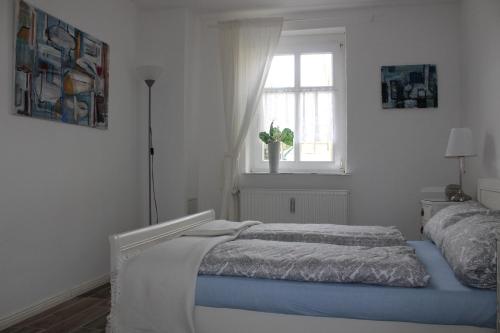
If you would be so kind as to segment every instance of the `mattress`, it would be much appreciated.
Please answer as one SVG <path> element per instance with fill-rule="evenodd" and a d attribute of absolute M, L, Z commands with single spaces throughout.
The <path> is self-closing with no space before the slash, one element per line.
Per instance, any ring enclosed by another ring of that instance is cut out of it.
<path fill-rule="evenodd" d="M 357 284 L 321 283 L 215 276 L 198 276 L 196 290 L 196 305 L 220 308 L 230 308 L 274 313 L 313 316 L 390 321 L 415 322 L 419 323 L 453 325 L 463 325 L 495 328 L 496 308 L 496 291 L 469 288 L 463 285 L 456 279 L 451 269 L 437 248 L 430 241 L 409 241 L 409 245 L 415 248 L 417 255 L 431 276 L 430 284 L 424 288 L 385 287 Z"/>

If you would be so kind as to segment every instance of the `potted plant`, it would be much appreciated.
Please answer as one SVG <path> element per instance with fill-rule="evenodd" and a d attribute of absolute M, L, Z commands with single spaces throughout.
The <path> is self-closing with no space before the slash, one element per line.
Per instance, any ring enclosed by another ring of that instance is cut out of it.
<path fill-rule="evenodd" d="M 268 145 L 268 149 L 269 165 L 270 173 L 277 173 L 280 159 L 281 146 L 282 142 L 284 145 L 292 147 L 293 146 L 294 134 L 292 130 L 288 128 L 286 128 L 281 131 L 278 127 L 274 127 L 272 122 L 270 126 L 269 132 L 260 132 L 259 137 L 264 143 Z"/>

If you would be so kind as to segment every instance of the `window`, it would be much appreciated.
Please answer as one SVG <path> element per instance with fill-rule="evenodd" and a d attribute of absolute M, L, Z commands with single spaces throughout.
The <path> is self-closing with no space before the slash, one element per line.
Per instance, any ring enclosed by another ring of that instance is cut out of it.
<path fill-rule="evenodd" d="M 345 171 L 345 78 L 344 35 L 307 35 L 282 37 L 277 53 L 273 59 L 264 89 L 261 108 L 258 112 L 253 128 L 250 132 L 251 137 L 249 146 L 250 170 L 254 172 L 266 171 L 268 167 L 267 145 L 258 140 L 257 135 L 259 131 L 268 131 L 271 121 L 281 129 L 289 127 L 295 134 L 293 147 L 282 145 L 282 152 L 280 170 L 287 172 Z"/>

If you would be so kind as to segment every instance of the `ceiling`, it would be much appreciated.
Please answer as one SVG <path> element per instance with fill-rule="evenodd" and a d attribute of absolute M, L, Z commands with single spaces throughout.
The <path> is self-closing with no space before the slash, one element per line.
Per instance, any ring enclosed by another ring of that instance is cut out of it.
<path fill-rule="evenodd" d="M 452 0 L 435 0 L 431 1 L 427 0 L 132 0 L 139 8 L 150 9 L 160 9 L 187 8 L 198 11 L 207 12 L 230 11 L 285 8 L 289 9 L 296 8 L 344 8 L 366 6 L 372 6 L 392 4 L 404 4 L 425 3 L 443 1 L 454 1 Z"/>

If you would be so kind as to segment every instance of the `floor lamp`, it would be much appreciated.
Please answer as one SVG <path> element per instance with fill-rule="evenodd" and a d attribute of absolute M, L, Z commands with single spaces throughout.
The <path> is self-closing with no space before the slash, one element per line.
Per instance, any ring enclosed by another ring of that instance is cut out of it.
<path fill-rule="evenodd" d="M 148 215 L 149 225 L 152 225 L 152 200 L 151 196 L 153 190 L 154 199 L 156 208 L 156 200 L 154 186 L 154 172 L 153 168 L 154 156 L 154 152 L 152 135 L 151 116 L 151 89 L 156 80 L 160 77 L 163 72 L 163 68 L 161 66 L 149 65 L 147 66 L 141 66 L 137 68 L 137 72 L 139 76 L 146 84 L 148 88 L 148 210 L 149 214 Z M 156 209 L 156 219 L 158 224 L 158 214 Z"/>

